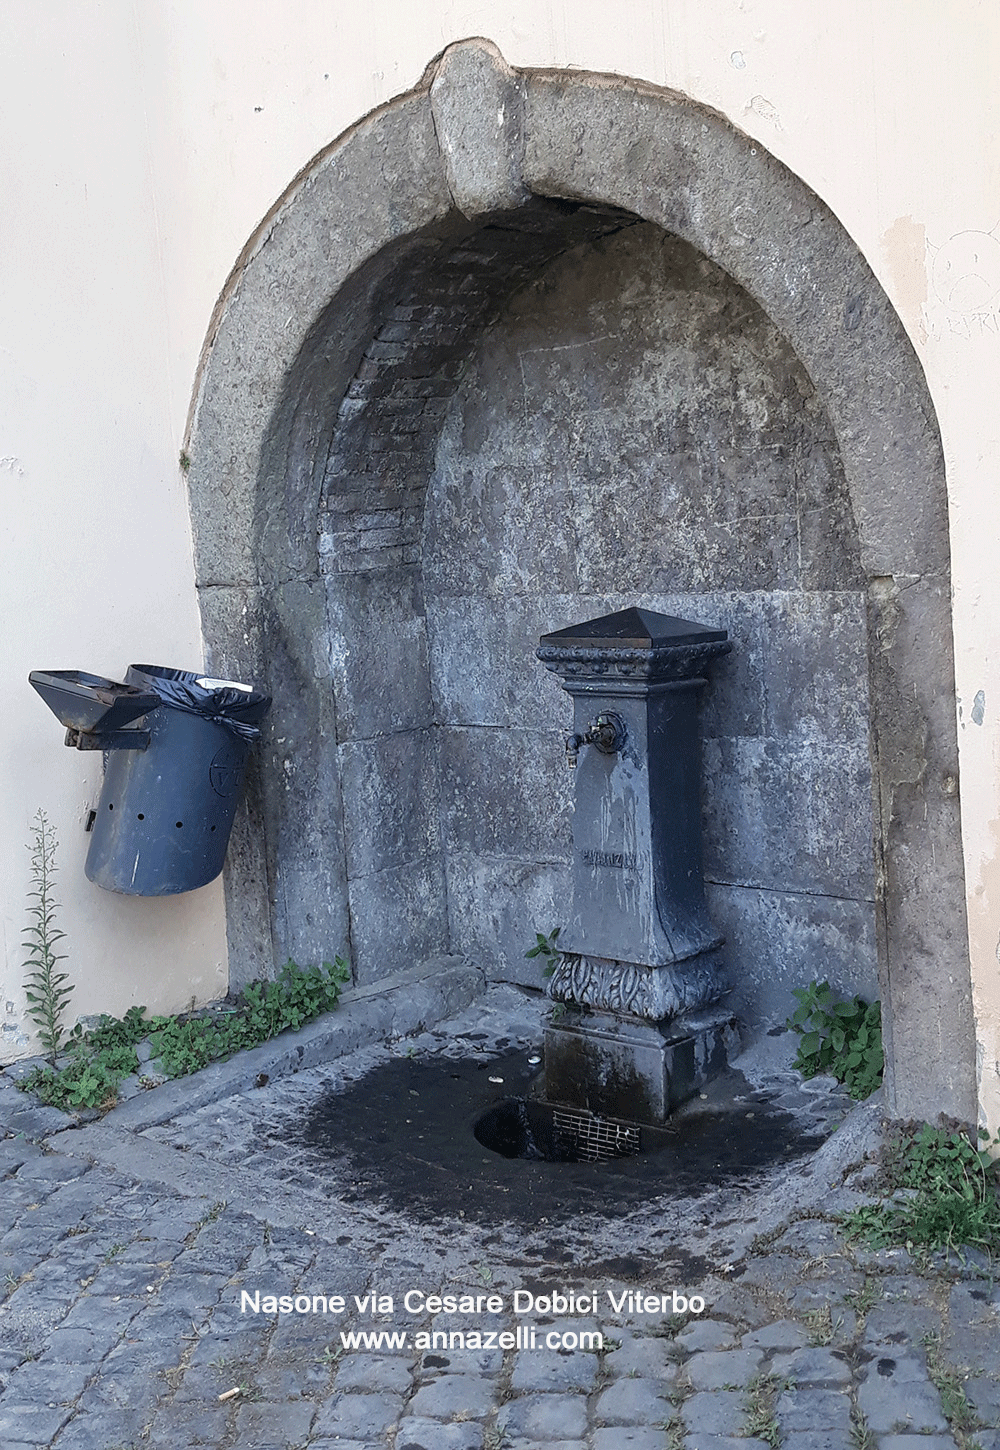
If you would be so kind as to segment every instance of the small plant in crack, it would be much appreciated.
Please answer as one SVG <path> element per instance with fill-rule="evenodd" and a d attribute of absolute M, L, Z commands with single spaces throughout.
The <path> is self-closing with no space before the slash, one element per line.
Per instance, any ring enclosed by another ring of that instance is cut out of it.
<path fill-rule="evenodd" d="M 832 1313 L 829 1304 L 809 1311 L 805 1315 L 805 1322 L 809 1335 L 809 1346 L 814 1347 L 824 1347 L 829 1345 L 833 1339 L 834 1327 Z"/>
<path fill-rule="evenodd" d="M 877 1450 L 877 1440 L 869 1426 L 865 1415 L 856 1405 L 852 1405 L 850 1421 L 850 1438 L 852 1450 Z"/>
<path fill-rule="evenodd" d="M 747 1404 L 744 1428 L 744 1434 L 748 1437 L 762 1440 L 776 1450 L 780 1439 L 778 1423 L 775 1412 L 775 1403 L 778 1392 L 787 1386 L 787 1382 L 772 1374 L 762 1373 L 753 1378 L 747 1387 Z"/>
<path fill-rule="evenodd" d="M 867 1314 L 880 1297 L 880 1289 L 876 1280 L 866 1276 L 860 1289 L 846 1293 L 843 1301 L 856 1313 L 859 1323 L 859 1328 L 863 1328 Z"/>
<path fill-rule="evenodd" d="M 966 1394 L 963 1375 L 956 1369 L 946 1364 L 941 1355 L 940 1336 L 932 1332 L 923 1336 L 923 1343 L 926 1349 L 928 1373 L 940 1396 L 942 1411 L 963 1450 L 972 1450 L 968 1432 L 982 1428 L 982 1422 Z"/>

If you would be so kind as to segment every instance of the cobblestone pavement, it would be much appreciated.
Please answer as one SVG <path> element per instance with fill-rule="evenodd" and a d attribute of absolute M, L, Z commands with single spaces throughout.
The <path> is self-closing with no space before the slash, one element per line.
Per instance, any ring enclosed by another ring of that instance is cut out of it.
<path fill-rule="evenodd" d="M 31 1106 L 0 1076 L 0 1297 L 0 1444 L 7 1450 L 127 1450 L 147 1446 L 414 1450 L 662 1450 L 940 1450 L 953 1446 L 1000 1450 L 1000 1288 L 987 1276 L 958 1268 L 920 1274 L 903 1250 L 875 1253 L 846 1247 L 829 1215 L 858 1198 L 856 1158 L 871 1139 L 872 1108 L 859 1109 L 808 1165 L 783 1164 L 732 1188 L 673 1201 L 662 1194 L 624 1220 L 601 1224 L 591 1208 L 582 1225 L 569 1202 L 559 1222 L 512 1226 L 503 1219 L 414 1221 L 397 1205 L 351 1190 L 351 1166 L 330 1169 L 324 1196 L 294 1153 L 282 1184 L 280 1141 L 254 1166 L 246 1124 L 284 1124 L 330 1083 L 364 1075 L 381 1053 L 457 1052 L 461 1033 L 486 1023 L 474 1048 L 487 1059 L 500 1042 L 529 1041 L 536 1025 L 521 1019 L 504 1035 L 479 1007 L 452 1027 L 268 1085 L 258 1100 L 244 1093 L 147 1126 L 121 1108 L 87 1129 Z M 750 1096 L 785 1099 L 826 1121 L 846 1106 L 825 1084 L 808 1092 L 782 1072 L 754 1084 L 750 1063 Z M 682 1280 L 682 1267 L 708 1260 L 710 1270 Z M 308 1296 L 310 1313 L 296 1312 L 296 1296 Z M 433 1295 L 470 1299 L 454 1308 Z M 288 1295 L 291 1312 L 266 1301 Z"/>

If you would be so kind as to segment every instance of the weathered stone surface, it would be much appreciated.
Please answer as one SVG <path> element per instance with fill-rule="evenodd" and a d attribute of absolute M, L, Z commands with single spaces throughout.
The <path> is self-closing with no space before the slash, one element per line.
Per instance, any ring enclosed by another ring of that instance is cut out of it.
<path fill-rule="evenodd" d="M 688 1352 L 725 1350 L 735 1346 L 736 1335 L 732 1325 L 723 1321 L 708 1319 L 698 1319 L 687 1325 L 676 1336 L 676 1344 Z"/>
<path fill-rule="evenodd" d="M 543 965 L 537 958 L 527 959 L 524 952 L 535 945 L 536 932 L 547 933 L 564 920 L 572 897 L 571 869 L 569 864 L 512 859 L 484 862 L 470 851 L 452 851 L 447 857 L 449 919 L 452 937 L 458 948 L 475 960 L 488 965 L 499 979 L 536 988 L 544 987 Z"/>
<path fill-rule="evenodd" d="M 438 1420 L 449 1420 L 460 1414 L 472 1418 L 481 1418 L 489 1413 L 493 1402 L 494 1389 L 491 1383 L 470 1375 L 456 1374 L 444 1374 L 421 1386 L 408 1404 L 408 1409 L 415 1415 Z"/>
<path fill-rule="evenodd" d="M 352 921 L 352 944 L 356 978 L 359 984 L 373 983 L 400 970 L 400 962 L 415 964 L 439 955 L 445 950 L 447 931 L 443 873 L 439 862 L 432 858 L 393 867 L 356 879 L 349 886 Z"/>
<path fill-rule="evenodd" d="M 822 745 L 786 739 L 705 741 L 704 756 L 705 779 L 712 784 L 707 794 L 705 872 L 710 881 L 725 885 L 848 899 L 872 914 L 873 886 L 871 863 L 870 770 L 866 749 L 827 740 Z"/>
<path fill-rule="evenodd" d="M 328 576 L 326 593 L 329 622 L 330 671 L 333 683 L 338 741 L 360 740 L 428 727 L 433 719 L 420 571 L 411 565 L 380 573 Z"/>
<path fill-rule="evenodd" d="M 437 814 L 438 780 L 435 732 L 416 730 L 344 744 L 341 748 L 341 772 L 347 835 L 347 867 L 349 881 L 390 869 L 437 857 Z"/>
<path fill-rule="evenodd" d="M 486 861 L 496 857 L 542 861 L 569 854 L 572 779 L 561 740 L 552 732 L 504 732 L 486 729 L 456 728 L 441 730 L 441 818 L 447 850 L 466 852 Z"/>
<path fill-rule="evenodd" d="M 540 1355 L 529 1351 L 520 1353 L 515 1363 L 511 1379 L 511 1388 L 516 1394 L 528 1391 L 559 1391 L 573 1389 L 588 1391 L 593 1388 L 599 1367 L 596 1355 L 573 1352 Z"/>
<path fill-rule="evenodd" d="M 369 1439 L 374 1436 L 382 1437 L 390 1427 L 394 1426 L 400 1414 L 403 1402 L 400 1396 L 383 1393 L 335 1394 L 323 1407 L 316 1418 L 314 1429 L 317 1435 L 327 1434 L 335 1437 Z M 315 1408 L 310 1406 L 310 1411 L 314 1414 Z"/>
<path fill-rule="evenodd" d="M 449 46 L 436 69 L 430 92 L 431 107 L 449 186 L 457 208 L 467 216 L 520 205 L 529 197 L 521 176 L 523 153 L 523 84 L 518 74 L 509 68 L 496 47 L 482 40 L 469 40 Z"/>
<path fill-rule="evenodd" d="M 689 1433 L 699 1435 L 738 1435 L 742 1429 L 745 1416 L 745 1400 L 742 1393 L 732 1390 L 698 1391 L 683 1402 L 679 1412 L 681 1420 Z"/>
<path fill-rule="evenodd" d="M 774 1409 L 782 1436 L 795 1432 L 836 1431 L 849 1435 L 851 1408 L 850 1399 L 843 1389 L 809 1388 L 794 1388 L 779 1395 Z"/>
<path fill-rule="evenodd" d="M 729 1002 L 742 1021 L 753 1024 L 754 1032 L 782 1026 L 796 1005 L 792 990 L 818 978 L 828 980 L 835 991 L 848 998 L 857 992 L 869 1002 L 879 996 L 876 970 L 876 913 L 870 903 L 707 883 L 706 892 L 710 912 L 726 940 L 723 950 L 734 987 Z"/>
<path fill-rule="evenodd" d="M 922 1363 L 911 1354 L 902 1355 L 880 1354 L 869 1364 L 857 1393 L 858 1406 L 865 1415 L 872 1430 L 878 1433 L 894 1432 L 902 1428 L 917 1433 L 947 1429 L 947 1423 L 942 1412 L 938 1391 L 931 1382 Z"/>
<path fill-rule="evenodd" d="M 522 1435 L 532 1444 L 560 1439 L 579 1438 L 586 1434 L 587 1424 L 586 1397 L 582 1394 L 572 1395 L 561 1393 L 540 1394 L 532 1393 L 506 1403 L 498 1412 L 497 1425 L 505 1430 L 508 1438 L 515 1441 Z"/>
<path fill-rule="evenodd" d="M 654 1424 L 668 1416 L 669 1406 L 666 1396 L 667 1386 L 661 1380 L 622 1377 L 599 1395 L 594 1412 L 597 1422 L 609 1425 L 641 1425 Z"/>
<path fill-rule="evenodd" d="M 847 1384 L 851 1377 L 850 1368 L 843 1353 L 828 1348 L 816 1347 L 804 1347 L 788 1353 L 775 1354 L 769 1364 L 774 1373 L 782 1378 L 789 1378 L 796 1386 L 831 1387 Z"/>
<path fill-rule="evenodd" d="M 439 1421 L 407 1415 L 400 1423 L 395 1442 L 397 1450 L 480 1450 L 483 1443 L 483 1431 L 481 1425 L 471 1422 L 467 1423 L 443 1424 Z M 341 1441 L 331 1442 L 331 1450 L 334 1444 L 339 1448 Z"/>
<path fill-rule="evenodd" d="M 695 1390 L 718 1390 L 746 1385 L 758 1371 L 763 1357 L 763 1351 L 759 1349 L 734 1349 L 714 1352 L 706 1351 L 693 1358 L 686 1367 L 687 1377 Z"/>

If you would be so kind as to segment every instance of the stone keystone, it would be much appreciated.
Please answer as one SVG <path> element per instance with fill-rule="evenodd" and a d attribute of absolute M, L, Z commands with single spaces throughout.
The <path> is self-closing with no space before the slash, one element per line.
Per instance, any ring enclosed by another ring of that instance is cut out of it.
<path fill-rule="evenodd" d="M 524 137 L 523 132 L 524 94 L 522 78 L 507 65 L 497 47 L 485 39 L 471 39 L 448 46 L 438 64 L 430 90 L 430 106 L 448 184 L 457 209 L 470 218 L 492 211 L 519 207 L 530 197 L 523 180 Z"/>

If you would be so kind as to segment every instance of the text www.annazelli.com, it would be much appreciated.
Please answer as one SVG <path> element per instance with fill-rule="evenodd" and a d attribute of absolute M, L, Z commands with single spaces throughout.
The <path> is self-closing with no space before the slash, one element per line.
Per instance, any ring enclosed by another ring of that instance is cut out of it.
<path fill-rule="evenodd" d="M 492 1349 L 530 1349 L 602 1351 L 604 1347 L 603 1335 L 599 1331 L 540 1329 L 531 1324 L 519 1325 L 514 1331 L 421 1331 L 411 1334 L 401 1330 L 374 1330 L 340 1331 L 341 1348 L 345 1350 L 393 1351 L 414 1348 L 419 1350 Z"/>

